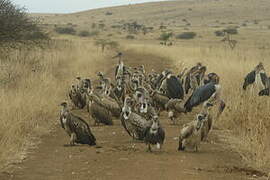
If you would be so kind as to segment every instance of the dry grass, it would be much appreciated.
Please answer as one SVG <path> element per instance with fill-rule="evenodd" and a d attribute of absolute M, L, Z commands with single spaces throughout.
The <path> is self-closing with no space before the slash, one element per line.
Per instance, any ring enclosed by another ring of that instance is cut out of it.
<path fill-rule="evenodd" d="M 66 41 L 62 42 L 56 42 L 50 45 L 50 49 L 42 50 L 38 49 L 33 51 L 19 50 L 14 52 L 5 58 L 2 58 L 1 64 L 0 95 L 1 98 L 0 103 L 0 167 L 1 169 L 12 162 L 15 162 L 24 158 L 28 148 L 38 141 L 37 137 L 50 133 L 55 124 L 58 123 L 58 106 L 60 102 L 67 98 L 67 91 L 75 76 L 80 75 L 84 77 L 93 76 L 97 69 L 102 69 L 101 66 L 105 64 L 104 60 L 105 55 L 101 55 L 91 44 L 80 42 L 71 42 Z"/>

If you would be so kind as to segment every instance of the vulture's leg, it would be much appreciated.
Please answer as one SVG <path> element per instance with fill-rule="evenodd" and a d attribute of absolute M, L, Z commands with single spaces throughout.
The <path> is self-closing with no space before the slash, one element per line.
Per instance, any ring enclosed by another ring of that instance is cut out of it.
<path fill-rule="evenodd" d="M 71 133 L 70 141 L 70 145 L 73 146 L 75 145 L 76 136 L 75 133 Z"/>

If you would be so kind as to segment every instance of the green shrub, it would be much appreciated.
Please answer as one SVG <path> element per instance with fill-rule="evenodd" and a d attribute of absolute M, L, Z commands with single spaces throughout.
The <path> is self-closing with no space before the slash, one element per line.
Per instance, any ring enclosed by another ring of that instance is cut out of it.
<path fill-rule="evenodd" d="M 48 34 L 42 33 L 44 32 L 36 31 L 35 32 L 31 32 L 26 34 L 25 37 L 25 39 L 32 40 L 41 40 L 48 39 L 49 38 Z"/>
<path fill-rule="evenodd" d="M 177 39 L 191 39 L 195 38 L 197 34 L 194 32 L 184 32 L 176 36 Z"/>
<path fill-rule="evenodd" d="M 105 15 L 112 15 L 114 13 L 110 12 L 106 12 Z"/>
<path fill-rule="evenodd" d="M 39 25 L 40 25 L 38 20 L 29 17 L 27 12 L 25 8 L 22 8 L 12 3 L 14 2 L 10 0 L 0 0 L 0 47 L 14 48 L 18 46 L 19 45 L 32 44 L 34 40 L 35 41 L 40 39 L 39 38 L 43 39 L 48 36 L 42 31 Z"/>
<path fill-rule="evenodd" d="M 68 34 L 73 35 L 77 32 L 76 31 L 74 28 L 70 27 L 56 27 L 55 30 L 57 33 L 62 34 Z"/>
<path fill-rule="evenodd" d="M 229 34 L 238 34 L 238 31 L 236 27 L 229 27 L 223 30 L 223 31 Z"/>
<path fill-rule="evenodd" d="M 173 32 L 167 32 L 169 33 L 166 32 L 164 32 L 160 35 L 159 40 L 165 41 L 169 40 L 170 36 L 171 38 L 173 34 L 171 33 Z"/>
<path fill-rule="evenodd" d="M 225 32 L 221 30 L 217 30 L 216 32 L 215 30 L 215 35 L 219 37 L 221 37 L 225 35 L 224 33 Z"/>
<path fill-rule="evenodd" d="M 126 38 L 127 39 L 135 39 L 135 36 L 131 35 L 127 35 Z"/>
<path fill-rule="evenodd" d="M 82 37 L 89 37 L 90 36 L 90 32 L 85 30 L 81 31 L 80 31 L 78 35 Z"/>

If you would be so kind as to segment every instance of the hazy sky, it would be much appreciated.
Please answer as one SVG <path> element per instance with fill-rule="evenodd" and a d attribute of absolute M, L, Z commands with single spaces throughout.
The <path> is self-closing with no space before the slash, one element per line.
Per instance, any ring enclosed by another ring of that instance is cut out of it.
<path fill-rule="evenodd" d="M 12 0 L 15 4 L 26 7 L 27 8 L 29 12 L 48 13 L 68 13 L 80 11 L 97 8 L 104 7 L 121 5 L 138 3 L 147 2 L 158 1 L 162 1 L 160 0 Z"/>

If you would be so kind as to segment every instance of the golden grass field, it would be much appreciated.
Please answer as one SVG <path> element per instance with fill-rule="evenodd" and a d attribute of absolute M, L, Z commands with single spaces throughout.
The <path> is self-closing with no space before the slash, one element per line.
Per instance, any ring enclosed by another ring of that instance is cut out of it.
<path fill-rule="evenodd" d="M 110 57 L 115 54 L 115 50 L 106 50 L 104 54 L 94 45 L 95 39 L 106 38 L 117 41 L 120 45 L 119 50 L 131 50 L 136 54 L 150 54 L 167 59 L 172 64 L 174 73 L 178 73 L 185 67 L 190 67 L 199 61 L 207 66 L 207 72 L 215 72 L 221 76 L 222 96 L 227 104 L 226 110 L 219 119 L 215 120 L 215 128 L 226 130 L 220 137 L 226 137 L 228 146 L 232 147 L 236 152 L 240 154 L 245 165 L 269 173 L 270 161 L 270 143 L 269 139 L 270 131 L 270 103 L 268 97 L 259 97 L 250 91 L 243 92 L 242 85 L 245 75 L 253 69 L 259 62 L 263 62 L 269 75 L 270 69 L 269 59 L 270 55 L 270 18 L 270 1 L 264 0 L 259 1 L 247 0 L 226 0 L 220 1 L 205 0 L 205 1 L 148 3 L 139 5 L 118 7 L 94 10 L 70 14 L 49 15 L 45 14 L 36 14 L 32 16 L 42 17 L 45 29 L 51 33 L 55 40 L 48 49 L 26 50 L 18 50 L 13 52 L 6 57 L 1 57 L 0 85 L 0 111 L 1 115 L 0 128 L 0 167 L 4 167 L 11 162 L 13 163 L 24 158 L 28 149 L 37 145 L 43 135 L 49 134 L 58 123 L 57 118 L 59 108 L 58 106 L 61 101 L 67 99 L 67 90 L 77 75 L 94 77 L 97 71 L 106 71 L 108 65 L 112 65 Z M 60 36 L 53 32 L 53 26 L 58 25 L 65 26 L 71 22 L 76 30 L 93 30 L 90 25 L 94 22 L 107 24 L 105 30 L 100 30 L 98 37 L 84 38 L 68 35 Z M 112 29 L 111 25 L 121 22 L 129 22 L 133 20 L 156 28 L 153 32 L 146 35 L 137 34 L 135 40 L 125 40 L 127 33 Z M 159 45 L 158 37 L 162 33 L 157 27 L 162 23 L 168 26 L 167 31 L 171 31 L 176 34 L 185 31 L 192 31 L 198 34 L 196 38 L 191 40 L 180 40 L 172 39 L 175 45 L 168 47 Z M 224 43 L 220 42 L 221 38 L 214 35 L 214 31 L 230 26 L 239 26 L 239 34 L 231 36 L 239 42 L 233 51 Z M 191 26 L 187 27 L 181 22 L 184 18 L 191 22 Z M 108 11 L 114 12 L 112 16 L 103 15 Z M 246 27 L 240 25 L 246 21 Z M 260 23 L 254 24 L 254 19 Z M 107 34 L 113 34 L 110 38 Z"/>

